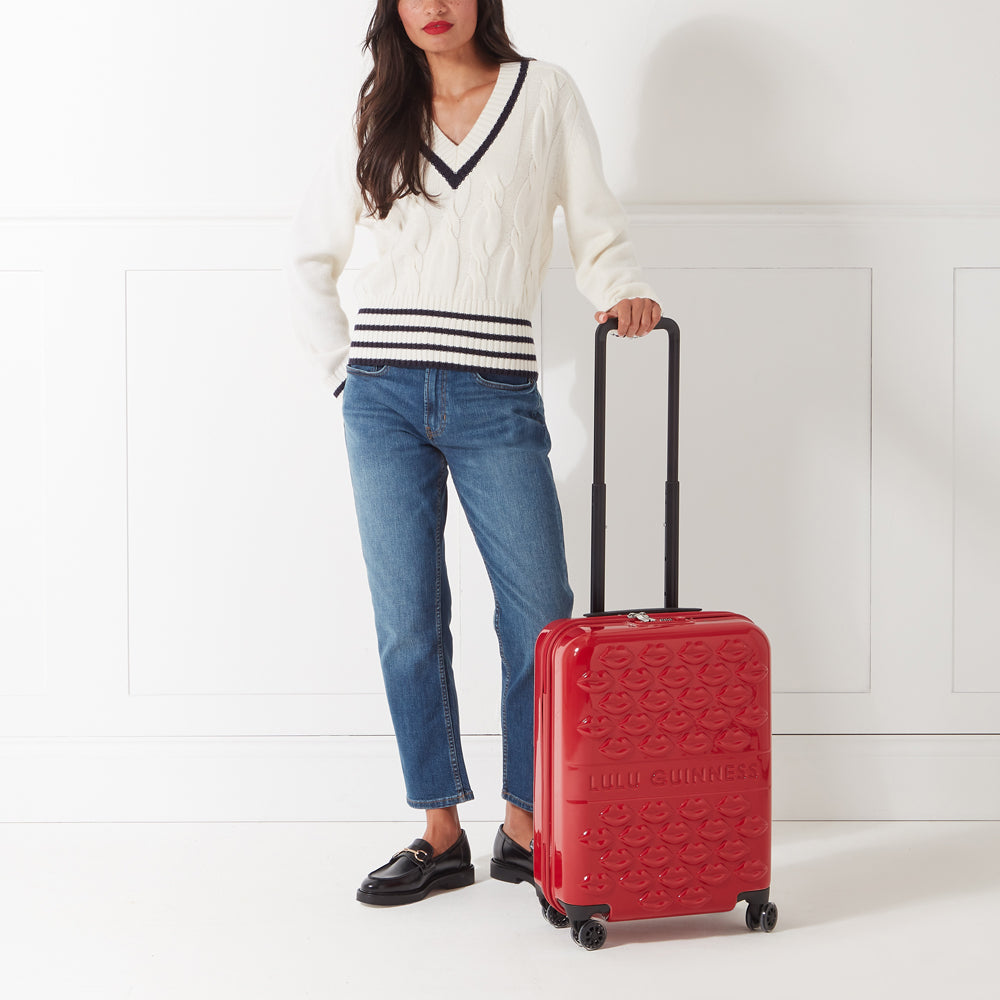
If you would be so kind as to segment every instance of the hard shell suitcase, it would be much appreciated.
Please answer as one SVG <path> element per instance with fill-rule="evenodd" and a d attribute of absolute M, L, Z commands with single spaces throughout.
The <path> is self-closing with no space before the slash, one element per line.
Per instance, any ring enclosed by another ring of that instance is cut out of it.
<path fill-rule="evenodd" d="M 743 615 L 677 608 L 679 486 L 677 481 L 679 357 L 679 329 L 672 319 L 657 324 L 670 335 L 664 609 L 604 613 L 605 540 L 604 432 L 607 335 L 614 323 L 598 327 L 596 353 L 591 615 L 552 622 L 536 643 L 534 876 L 545 918 L 557 926 L 571 926 L 573 939 L 589 951 L 602 946 L 609 921 L 728 911 L 745 900 L 747 927 L 773 931 L 778 909 L 769 901 L 771 800 L 769 643 L 761 630 Z"/>

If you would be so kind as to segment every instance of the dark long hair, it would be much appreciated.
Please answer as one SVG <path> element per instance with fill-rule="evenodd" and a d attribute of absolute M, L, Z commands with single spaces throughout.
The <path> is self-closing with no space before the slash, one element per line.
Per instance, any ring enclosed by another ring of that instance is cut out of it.
<path fill-rule="evenodd" d="M 357 175 L 367 210 L 381 219 L 386 217 L 396 199 L 412 194 L 428 197 L 423 181 L 422 144 L 432 142 L 432 83 L 426 55 L 409 40 L 398 14 L 398 0 L 378 0 L 363 48 L 371 53 L 375 65 L 360 90 L 355 122 L 359 148 Z M 520 61 L 523 57 L 514 50 L 506 33 L 502 0 L 478 0 L 478 21 L 474 38 L 484 56 L 498 62 Z"/>

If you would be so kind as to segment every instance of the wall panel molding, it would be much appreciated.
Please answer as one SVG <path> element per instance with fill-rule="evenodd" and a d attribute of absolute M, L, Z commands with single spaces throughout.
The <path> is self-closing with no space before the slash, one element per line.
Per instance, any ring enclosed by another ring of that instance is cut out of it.
<path fill-rule="evenodd" d="M 997 570 L 1000 560 L 1000 405 L 996 404 L 1000 354 L 997 332 L 1000 327 L 1000 267 L 992 268 L 960 268 L 955 270 L 955 531 L 954 649 L 955 661 L 954 692 L 1000 694 L 1000 671 L 996 654 L 989 654 L 994 642 L 993 625 L 1000 593 Z"/>
<path fill-rule="evenodd" d="M 45 552 L 46 548 L 45 503 L 46 384 L 43 328 L 45 283 L 42 272 L 25 269 L 0 269 L 0 330 L 4 331 L 3 362 L 0 366 L 0 425 L 3 435 L 3 487 L 0 498 L 0 695 L 39 694 L 45 689 Z"/>
<path fill-rule="evenodd" d="M 44 593 L 44 616 L 29 617 L 24 650 L 0 670 L 0 721 L 8 796 L 4 818 L 88 816 L 85 789 L 104 815 L 128 818 L 123 787 L 136 797 L 135 815 L 213 816 L 208 775 L 265 786 L 233 799 L 232 817 L 293 816 L 300 796 L 323 804 L 315 815 L 336 815 L 325 781 L 377 813 L 397 780 L 394 755 L 375 749 L 390 729 L 374 662 L 365 666 L 370 681 L 351 673 L 366 654 L 359 640 L 325 671 L 323 656 L 283 677 L 276 646 L 243 677 L 240 645 L 226 640 L 242 619 L 235 589 L 215 636 L 210 613 L 199 624 L 213 645 L 174 646 L 154 664 L 156 628 L 134 635 L 145 657 L 129 661 L 129 598 L 155 606 L 156 558 L 129 582 L 129 469 L 161 475 L 150 435 L 129 437 L 129 395 L 155 384 L 158 343 L 180 352 L 170 360 L 188 378 L 213 380 L 226 359 L 201 347 L 239 347 L 241 325 L 257 323 L 247 342 L 283 353 L 277 412 L 300 409 L 315 431 L 302 488 L 313 491 L 306 520 L 349 516 L 350 493 L 341 480 L 339 409 L 301 356 L 281 313 L 280 280 L 290 208 L 270 206 L 224 211 L 194 205 L 179 209 L 155 207 L 0 209 L 0 270 L 40 290 L 40 325 L 23 346 L 43 366 L 44 394 L 18 403 L 4 433 L 44 430 L 44 444 L 27 450 L 19 484 L 44 531 L 44 556 L 27 544 L 5 571 L 28 594 Z M 993 433 L 1000 416 L 989 379 L 1000 267 L 1000 206 L 634 206 L 629 212 L 636 250 L 690 339 L 690 358 L 724 349 L 740 332 L 715 299 L 733 284 L 753 290 L 757 308 L 830 343 L 842 325 L 854 350 L 871 354 L 835 376 L 850 383 L 845 412 L 857 419 L 869 392 L 870 443 L 852 446 L 850 469 L 868 464 L 869 483 L 852 478 L 849 524 L 871 512 L 867 555 L 839 553 L 839 586 L 851 588 L 847 644 L 840 635 L 809 670 L 780 650 L 772 718 L 783 753 L 775 773 L 777 811 L 786 818 L 995 818 L 995 746 L 985 734 L 1000 733 L 1000 704 L 989 625 L 969 598 L 984 567 L 973 513 L 996 464 Z M 559 425 L 559 450 L 582 467 L 589 452 L 587 357 L 594 310 L 575 292 L 568 248 L 559 230 L 539 313 L 546 407 Z M 471 541 L 457 517 L 453 527 L 455 621 L 465 730 L 495 734 L 492 605 Z M 196 458 L 248 428 L 267 434 L 253 407 L 270 379 L 254 362 L 226 373 L 239 387 Z M 285 578 L 293 589 L 314 580 L 335 534 L 303 526 L 290 543 Z M 170 430 L 171 407 L 184 409 L 167 386 L 143 401 L 148 429 Z M 494 750 L 489 735 L 468 737 L 484 801 L 493 782 Z M 825 569 L 817 548 L 800 580 L 764 561 L 769 587 L 808 587 Z M 256 499 L 255 518 L 302 516 L 284 486 Z M 201 537 L 227 519 L 240 485 L 229 479 Z M 344 303 L 352 307 L 352 277 L 374 251 L 362 235 L 344 278 Z M 349 757 L 369 754 L 383 790 L 376 802 Z M 228 748 L 184 798 L 198 755 L 211 763 L 222 740 Z M 930 777 L 921 808 L 897 782 L 916 781 L 922 768 Z M 700 583 L 689 553 L 682 555 L 682 595 Z M 730 610 L 752 610 L 756 599 L 741 581 Z M 293 758 L 304 764 L 301 789 L 289 784 Z M 144 493 L 143 516 L 158 515 L 154 490 Z M 229 556 L 200 560 L 224 576 Z M 788 344 L 792 328 L 774 332 L 769 345 Z M 838 628 L 834 592 L 828 621 L 820 632 Z M 130 362 L 143 365 L 144 377 L 129 385 Z M 794 309 L 768 300 L 802 293 Z M 687 457 L 681 471 L 700 477 L 699 463 Z M 824 357 L 795 342 L 805 363 Z M 781 378 L 766 384 L 768 394 L 782 396 Z M 301 641 L 312 649 L 322 626 Z M 268 572 L 284 558 L 271 549 Z M 840 399 L 832 380 L 823 399 Z M 779 633 L 776 650 L 795 649 Z M 31 471 L 40 453 L 45 478 Z M 698 496 L 689 475 L 683 496 Z"/>

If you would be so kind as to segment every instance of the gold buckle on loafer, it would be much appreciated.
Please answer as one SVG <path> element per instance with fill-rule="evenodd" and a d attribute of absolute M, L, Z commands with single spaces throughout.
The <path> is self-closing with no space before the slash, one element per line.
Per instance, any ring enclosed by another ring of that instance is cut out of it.
<path fill-rule="evenodd" d="M 415 861 L 423 867 L 428 863 L 429 859 L 428 853 L 421 849 L 414 849 L 409 847 L 398 851 L 393 860 L 405 853 L 413 855 Z"/>

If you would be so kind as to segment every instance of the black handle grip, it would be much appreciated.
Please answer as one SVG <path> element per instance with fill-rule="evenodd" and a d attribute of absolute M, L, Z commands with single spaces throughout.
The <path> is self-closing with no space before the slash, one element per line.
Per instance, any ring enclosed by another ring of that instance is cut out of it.
<path fill-rule="evenodd" d="M 617 329 L 617 320 L 610 320 L 597 327 L 595 352 L 594 469 L 592 492 L 591 573 L 591 614 L 604 612 L 606 564 L 606 494 L 605 471 L 606 433 L 607 335 Z M 678 428 L 679 408 L 679 374 L 680 330 L 674 319 L 662 318 L 655 328 L 665 330 L 669 337 L 667 469 L 665 492 L 664 603 L 664 608 L 678 608 L 679 536 Z"/>

